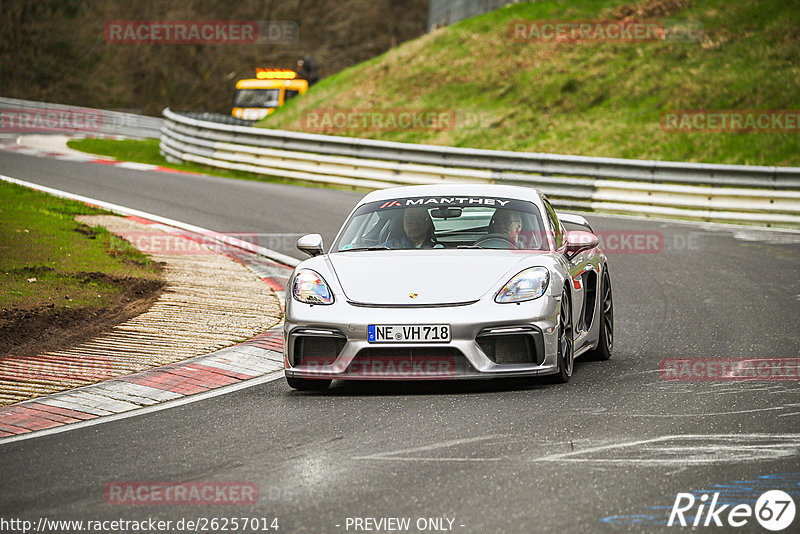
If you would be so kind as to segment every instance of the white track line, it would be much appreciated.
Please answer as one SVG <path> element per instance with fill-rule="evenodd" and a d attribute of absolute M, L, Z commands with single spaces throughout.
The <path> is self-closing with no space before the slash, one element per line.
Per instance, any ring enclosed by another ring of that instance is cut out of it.
<path fill-rule="evenodd" d="M 300 260 L 270 249 L 264 248 L 233 237 L 200 227 L 178 221 L 142 211 L 52 188 L 6 176 L 0 174 L 0 180 L 12 183 L 43 192 L 59 197 L 87 203 L 122 215 L 139 217 L 199 234 L 208 236 L 223 243 L 258 254 L 274 261 L 293 267 L 299 264 Z"/>
<path fill-rule="evenodd" d="M 800 234 L 800 230 L 796 229 L 777 227 L 770 227 L 755 225 L 751 225 L 705 221 L 694 221 L 682 219 L 653 216 L 645 216 L 621 214 L 574 210 L 560 210 L 556 209 L 556 212 L 562 211 L 595 217 L 614 219 L 645 221 L 649 221 L 659 223 L 671 223 L 695 226 L 707 229 L 712 231 L 719 230 L 728 230 L 732 231 L 741 230 L 747 230 L 761 232 L 775 232 L 795 234 Z"/>

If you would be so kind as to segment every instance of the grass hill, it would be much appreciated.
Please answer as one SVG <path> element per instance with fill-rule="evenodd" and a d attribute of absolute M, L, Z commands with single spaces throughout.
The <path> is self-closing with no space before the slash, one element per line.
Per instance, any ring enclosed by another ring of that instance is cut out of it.
<path fill-rule="evenodd" d="M 670 132 L 661 127 L 662 113 L 683 110 L 800 110 L 800 0 L 648 0 L 641 2 L 613 0 L 541 0 L 534 3 L 516 4 L 427 34 L 331 76 L 259 123 L 262 127 L 306 131 L 309 116 L 322 110 L 354 110 L 385 113 L 389 110 L 440 110 L 473 120 L 456 121 L 456 128 L 387 131 L 360 125 L 344 128 L 330 127 L 317 132 L 399 141 L 482 148 L 630 158 L 722 163 L 800 166 L 800 128 L 788 133 L 766 132 Z M 646 42 L 616 41 L 538 42 L 510 38 L 509 23 L 519 20 L 643 20 L 685 24 L 703 31 L 688 40 Z"/>

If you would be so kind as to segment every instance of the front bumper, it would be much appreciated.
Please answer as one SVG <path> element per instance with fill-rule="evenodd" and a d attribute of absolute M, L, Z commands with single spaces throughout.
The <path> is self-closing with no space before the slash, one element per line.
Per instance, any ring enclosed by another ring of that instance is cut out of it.
<path fill-rule="evenodd" d="M 547 375 L 557 372 L 557 347 L 559 298 L 546 294 L 537 299 L 517 304 L 502 304 L 481 300 L 468 305 L 432 307 L 373 307 L 349 303 L 339 294 L 333 305 L 307 305 L 293 300 L 289 292 L 287 298 L 284 331 L 284 360 L 286 377 L 311 379 L 414 380 L 471 379 Z M 446 343 L 371 343 L 367 341 L 367 325 L 372 324 L 445 324 L 451 326 L 451 341 Z M 485 351 L 487 336 L 499 338 L 512 335 L 529 337 L 531 341 L 528 345 L 536 356 L 521 364 L 514 356 L 501 358 Z M 305 349 L 306 345 L 317 347 L 312 355 Z"/>

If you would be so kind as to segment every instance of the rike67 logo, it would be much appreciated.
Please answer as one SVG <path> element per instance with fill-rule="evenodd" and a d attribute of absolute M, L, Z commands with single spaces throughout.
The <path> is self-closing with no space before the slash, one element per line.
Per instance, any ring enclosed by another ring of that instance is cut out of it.
<path fill-rule="evenodd" d="M 780 490 L 769 490 L 760 495 L 753 506 L 745 503 L 733 505 L 719 503 L 720 492 L 716 492 L 712 494 L 704 493 L 699 498 L 690 493 L 679 493 L 676 497 L 668 521 L 668 526 L 681 526 L 685 527 L 712 526 L 742 527 L 751 523 L 753 519 L 764 528 L 771 531 L 782 531 L 791 525 L 795 517 L 796 510 L 794 501 L 790 495 Z"/>

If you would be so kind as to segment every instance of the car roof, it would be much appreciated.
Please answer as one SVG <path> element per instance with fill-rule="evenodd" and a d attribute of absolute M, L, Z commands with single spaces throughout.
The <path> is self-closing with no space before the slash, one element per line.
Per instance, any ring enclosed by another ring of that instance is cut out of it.
<path fill-rule="evenodd" d="M 407 186 L 396 187 L 374 191 L 368 194 L 360 201 L 359 205 L 371 202 L 400 198 L 434 196 L 469 196 L 498 197 L 525 200 L 539 204 L 541 197 L 541 192 L 537 189 L 526 187 L 507 185 L 472 183 L 451 183 L 446 184 Z"/>

